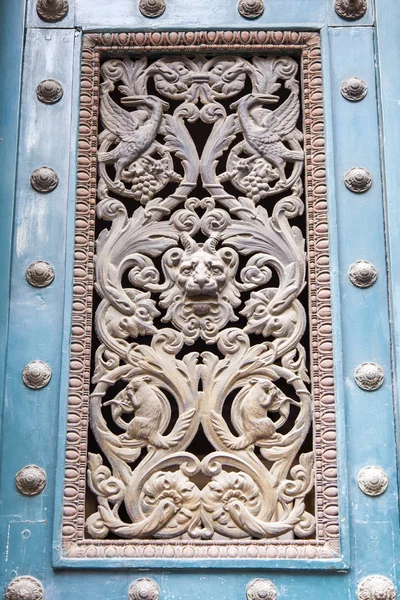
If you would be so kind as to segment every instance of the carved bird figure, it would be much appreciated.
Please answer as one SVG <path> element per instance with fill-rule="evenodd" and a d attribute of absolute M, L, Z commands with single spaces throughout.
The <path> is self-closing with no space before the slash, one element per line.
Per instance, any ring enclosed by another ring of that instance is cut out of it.
<path fill-rule="evenodd" d="M 134 412 L 134 416 L 131 421 L 127 424 L 126 432 L 120 436 L 121 441 L 126 440 L 144 442 L 151 446 L 166 449 L 178 444 L 186 432 L 189 423 L 195 411 L 191 410 L 187 411 L 180 416 L 173 431 L 167 436 L 162 436 L 159 431 L 163 418 L 163 403 L 158 391 L 154 386 L 150 385 L 151 378 L 144 376 L 133 379 L 127 386 L 122 396 L 104 403 L 104 406 L 115 404 L 124 412 Z"/>
<path fill-rule="evenodd" d="M 125 97 L 121 99 L 121 103 L 131 106 L 142 106 L 146 108 L 146 113 L 139 111 L 128 112 L 113 101 L 109 94 L 104 94 L 100 104 L 100 112 L 102 123 L 107 130 L 116 136 L 119 141 L 118 145 L 110 151 L 98 153 L 98 161 L 105 163 L 115 163 L 115 182 L 118 187 L 125 187 L 121 180 L 123 170 L 146 152 L 154 142 L 161 124 L 163 110 L 169 109 L 169 104 L 157 97 L 150 95 Z M 143 115 L 147 113 L 147 119 Z"/>
<path fill-rule="evenodd" d="M 239 393 L 235 401 L 238 408 L 231 411 L 237 410 L 237 416 L 240 420 L 243 433 L 239 438 L 234 438 L 227 429 L 222 417 L 213 411 L 210 414 L 210 418 L 218 435 L 229 449 L 239 450 L 247 448 L 258 441 L 269 440 L 276 434 L 276 430 L 286 421 L 289 414 L 290 404 L 295 402 L 284 395 L 274 383 L 253 378 Z M 280 418 L 275 422 L 268 417 L 268 412 L 279 412 Z"/>
<path fill-rule="evenodd" d="M 279 97 L 268 94 L 248 94 L 230 106 L 233 109 L 237 108 L 239 120 L 244 134 L 245 140 L 250 148 L 278 169 L 282 183 L 286 183 L 285 164 L 289 162 L 303 161 L 304 152 L 290 150 L 283 143 L 282 138 L 289 135 L 295 128 L 299 116 L 300 106 L 298 95 L 292 92 L 283 104 L 273 111 L 262 111 L 267 113 L 260 123 L 255 121 L 251 113 L 254 108 L 259 107 L 266 102 L 272 102 L 277 101 Z"/>

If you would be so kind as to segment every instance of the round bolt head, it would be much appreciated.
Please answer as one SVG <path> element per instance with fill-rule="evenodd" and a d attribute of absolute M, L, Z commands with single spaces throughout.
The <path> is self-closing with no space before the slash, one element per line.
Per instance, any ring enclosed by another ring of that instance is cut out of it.
<path fill-rule="evenodd" d="M 354 376 L 357 384 L 360 388 L 366 391 L 372 391 L 376 390 L 381 387 L 384 381 L 384 373 L 382 369 L 378 364 L 371 362 L 363 363 L 356 368 Z"/>
<path fill-rule="evenodd" d="M 157 584 L 154 580 L 145 578 L 141 578 L 134 581 L 131 585 L 128 592 L 129 600 L 159 600 L 159 588 Z"/>
<path fill-rule="evenodd" d="M 369 575 L 361 580 L 358 586 L 357 595 L 358 600 L 396 600 L 397 595 L 395 586 L 391 580 L 381 575 Z"/>
<path fill-rule="evenodd" d="M 28 387 L 32 389 L 39 389 L 45 387 L 49 383 L 52 374 L 51 369 L 48 364 L 40 360 L 36 360 L 32 361 L 26 365 L 22 373 L 23 383 Z"/>
<path fill-rule="evenodd" d="M 40 167 L 34 171 L 31 175 L 31 185 L 37 192 L 42 193 L 50 193 L 57 187 L 58 183 L 58 175 L 52 168 L 48 167 Z"/>
<path fill-rule="evenodd" d="M 277 600 L 277 590 L 274 584 L 270 580 L 264 579 L 254 579 L 247 585 L 246 592 L 246 596 L 247 600 Z"/>
<path fill-rule="evenodd" d="M 27 496 L 34 496 L 40 494 L 45 488 L 47 480 L 46 474 L 44 470 L 36 465 L 28 465 L 20 470 L 17 474 L 15 479 L 17 488 L 20 493 Z"/>
<path fill-rule="evenodd" d="M 63 94 L 63 89 L 61 84 L 57 80 L 53 79 L 45 79 L 39 83 L 36 89 L 37 98 L 43 103 L 48 104 L 53 104 L 59 101 Z"/>
<path fill-rule="evenodd" d="M 368 261 L 364 260 L 360 260 L 353 263 L 349 268 L 348 274 L 350 279 L 351 283 L 357 287 L 362 288 L 367 288 L 371 286 L 376 282 L 378 274 L 376 269 L 374 265 Z"/>
<path fill-rule="evenodd" d="M 354 167 L 347 172 L 344 177 L 344 182 L 347 188 L 354 193 L 361 194 L 359 193 L 364 193 L 369 190 L 372 184 L 372 177 L 370 173 L 365 169 L 361 167 Z"/>
<path fill-rule="evenodd" d="M 40 288 L 49 286 L 53 282 L 55 274 L 52 266 L 48 262 L 44 261 L 35 261 L 29 265 L 26 271 L 26 278 L 29 284 L 35 287 Z"/>
<path fill-rule="evenodd" d="M 388 478 L 385 472 L 382 468 L 375 466 L 369 466 L 362 468 L 358 474 L 358 485 L 362 492 L 370 496 L 377 496 L 382 494 L 386 491 L 388 484 Z"/>
<path fill-rule="evenodd" d="M 356 77 L 349 77 L 342 82 L 340 90 L 343 97 L 348 100 L 352 102 L 357 102 L 362 100 L 366 96 L 368 91 L 366 83 L 363 79 Z"/>
<path fill-rule="evenodd" d="M 8 585 L 5 592 L 5 600 L 43 600 L 44 594 L 44 590 L 40 581 L 33 577 L 29 576 L 20 576 L 11 581 Z"/>

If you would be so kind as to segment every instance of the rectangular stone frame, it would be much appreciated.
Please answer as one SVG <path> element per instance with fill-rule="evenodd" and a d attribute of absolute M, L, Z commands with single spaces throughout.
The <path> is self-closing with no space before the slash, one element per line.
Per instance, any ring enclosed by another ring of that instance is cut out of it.
<path fill-rule="evenodd" d="M 236 31 L 210 32 L 153 32 L 88 34 L 83 36 L 78 157 L 73 306 L 71 351 L 62 535 L 62 558 L 85 559 L 107 558 L 210 559 L 339 559 L 340 553 L 337 477 L 335 412 L 328 232 L 325 169 L 323 107 L 320 38 L 317 32 Z M 315 484 L 317 531 L 315 540 L 188 541 L 166 540 L 93 540 L 84 537 L 88 420 L 91 366 L 90 361 L 91 350 L 95 208 L 96 203 L 98 107 L 101 57 L 149 54 L 194 53 L 231 52 L 247 54 L 283 53 L 301 56 L 301 67 L 305 157 L 305 172 L 307 219 L 309 314 L 312 391 L 314 403 L 314 420 Z"/>

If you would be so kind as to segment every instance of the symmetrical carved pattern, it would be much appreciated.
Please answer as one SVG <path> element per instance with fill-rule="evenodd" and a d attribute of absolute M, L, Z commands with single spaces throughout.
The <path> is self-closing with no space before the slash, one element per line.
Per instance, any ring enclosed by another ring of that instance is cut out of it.
<path fill-rule="evenodd" d="M 366 391 L 373 391 L 381 387 L 384 381 L 384 373 L 382 369 L 378 364 L 371 362 L 367 362 L 359 365 L 356 369 L 354 374 L 357 385 L 362 389 Z"/>
<path fill-rule="evenodd" d="M 29 284 L 35 287 L 41 288 L 42 287 L 46 287 L 50 285 L 54 279 L 54 275 L 55 276 L 53 267 L 46 261 L 36 261 L 31 263 L 26 270 L 26 278 Z"/>
<path fill-rule="evenodd" d="M 129 600 L 158 600 L 160 594 L 158 585 L 155 581 L 147 578 L 141 578 L 134 581 L 130 586 L 128 594 Z"/>
<path fill-rule="evenodd" d="M 31 179 L 30 179 L 32 187 L 37 191 L 41 193 L 48 193 L 53 191 L 57 187 L 58 183 L 58 175 L 52 168 L 48 167 L 38 167 L 31 175 Z"/>
<path fill-rule="evenodd" d="M 388 478 L 385 472 L 382 468 L 374 466 L 370 466 L 362 468 L 358 475 L 358 484 L 361 490 L 367 495 L 372 496 L 376 496 L 380 495 L 386 491 L 388 484 Z"/>
<path fill-rule="evenodd" d="M 44 590 L 40 581 L 33 577 L 29 576 L 20 576 L 11 581 L 7 587 L 5 593 L 5 600 L 43 600 L 44 594 Z"/>
<path fill-rule="evenodd" d="M 277 589 L 271 581 L 264 579 L 255 579 L 248 584 L 246 590 L 246 600 L 277 600 Z"/>
<path fill-rule="evenodd" d="M 71 368 L 70 415 L 68 438 L 63 535 L 65 556 L 103 556 L 110 545 L 114 556 L 282 557 L 325 558 L 338 556 L 338 532 L 328 250 L 319 41 L 318 34 L 259 32 L 191 32 L 85 35 L 82 68 L 80 167 L 78 178 L 76 269 Z M 303 214 L 303 173 L 311 197 L 307 198 L 312 351 L 309 358 L 302 343 L 308 322 L 299 297 L 306 284 L 307 266 L 303 234 L 291 221 Z M 112 224 L 96 237 L 95 290 L 101 300 L 95 314 L 97 346 L 92 373 L 90 355 L 94 225 L 93 207 L 97 159 L 97 219 Z M 72 474 L 88 461 L 87 483 L 98 507 L 82 524 L 85 479 Z M 312 398 L 307 370 L 310 359 L 313 367 L 313 402 L 319 417 L 315 450 L 303 447 L 312 426 Z M 236 44 L 264 55 L 242 58 L 238 52 L 209 58 L 210 52 Z M 189 448 L 201 429 L 214 450 L 199 456 Z M 177 55 L 136 58 L 142 46 L 159 53 L 173 44 Z M 276 52 L 301 51 L 303 90 L 299 90 L 298 61 Z M 87 414 L 97 449 L 86 456 Z M 204 131 L 204 148 L 197 147 L 191 131 Z M 115 57 L 100 63 L 101 54 L 112 50 Z M 316 510 L 312 502 L 315 479 L 318 485 Z M 301 108 L 306 125 L 304 132 L 299 130 Z M 99 74 L 101 83 L 98 124 L 97 102 Z M 94 386 L 88 403 L 90 376 Z M 97 157 L 93 143 L 98 134 Z"/>
<path fill-rule="evenodd" d="M 47 79 L 42 81 L 38 85 L 36 89 L 37 98 L 42 102 L 46 104 L 53 104 L 59 101 L 63 94 L 63 89 L 61 84 L 57 80 L 51 79 Z"/>
<path fill-rule="evenodd" d="M 368 89 L 365 81 L 357 77 L 349 77 L 342 82 L 340 90 L 343 97 L 348 100 L 352 102 L 357 102 L 361 100 L 367 95 Z"/>
<path fill-rule="evenodd" d="M 250 19 L 254 19 L 259 17 L 263 14 L 264 10 L 264 4 L 263 0 L 239 0 L 238 6 L 238 10 L 241 15 L 246 18 Z"/>
<path fill-rule="evenodd" d="M 160 16 L 164 13 L 166 6 L 165 0 L 140 0 L 139 5 L 140 12 L 145 16 L 151 18 L 155 18 Z"/>
<path fill-rule="evenodd" d="M 39 389 L 45 387 L 49 383 L 52 374 L 51 369 L 48 364 L 40 360 L 32 361 L 25 366 L 22 373 L 22 378 L 25 385 L 30 388 L 35 389 Z"/>
<path fill-rule="evenodd" d="M 47 22 L 56 22 L 64 19 L 68 12 L 69 7 L 68 0 L 37 0 L 37 4 L 36 7 L 38 15 L 41 19 Z"/>
<path fill-rule="evenodd" d="M 370 173 L 365 169 L 361 167 L 355 167 L 346 172 L 344 177 L 344 181 L 347 188 L 354 193 L 363 193 L 369 190 L 372 184 L 372 177 Z"/>
<path fill-rule="evenodd" d="M 380 575 L 370 575 L 361 580 L 358 586 L 357 594 L 358 600 L 396 600 L 397 596 L 396 588 L 393 582 L 387 577 Z"/>
<path fill-rule="evenodd" d="M 364 260 L 359 260 L 352 264 L 349 268 L 349 272 L 348 272 L 350 281 L 357 287 L 364 288 L 370 287 L 376 282 L 378 274 L 376 269 L 374 265 L 368 261 Z"/>
<path fill-rule="evenodd" d="M 19 471 L 16 476 L 16 486 L 22 495 L 32 496 L 40 494 L 45 488 L 47 479 L 45 471 L 36 465 L 28 465 Z"/>
<path fill-rule="evenodd" d="M 355 20 L 359 19 L 364 16 L 367 10 L 367 0 L 336 0 L 334 5 L 336 13 L 342 18 L 349 20 Z"/>

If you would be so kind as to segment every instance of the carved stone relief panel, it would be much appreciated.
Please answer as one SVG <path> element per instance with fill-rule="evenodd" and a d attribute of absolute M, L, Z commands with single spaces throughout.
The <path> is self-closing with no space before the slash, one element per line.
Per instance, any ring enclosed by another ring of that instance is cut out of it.
<path fill-rule="evenodd" d="M 181 557 L 326 558 L 339 556 L 339 543 L 329 269 L 319 37 L 316 33 L 243 32 L 95 34 L 85 36 L 83 52 L 71 371 L 64 503 L 63 554 L 70 557 Z"/>

